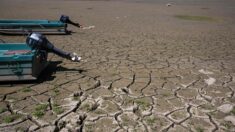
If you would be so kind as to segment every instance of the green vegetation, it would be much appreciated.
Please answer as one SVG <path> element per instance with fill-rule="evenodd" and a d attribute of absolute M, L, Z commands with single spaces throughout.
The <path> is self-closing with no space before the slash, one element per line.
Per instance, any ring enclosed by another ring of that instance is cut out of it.
<path fill-rule="evenodd" d="M 35 110 L 38 111 L 46 111 L 46 110 L 48 106 L 48 104 L 40 104 L 36 106 Z"/>
<path fill-rule="evenodd" d="M 93 111 L 95 114 L 107 114 L 104 110 L 100 109 L 97 109 Z"/>
<path fill-rule="evenodd" d="M 41 118 L 45 113 L 47 109 L 48 105 L 49 104 L 40 104 L 35 107 L 35 111 L 31 114 L 34 114 L 32 115 L 38 118 Z"/>
<path fill-rule="evenodd" d="M 215 19 L 207 16 L 198 16 L 184 15 L 175 15 L 175 17 L 181 19 L 186 20 L 199 21 L 217 21 Z"/>
<path fill-rule="evenodd" d="M 126 116 L 123 116 L 122 119 L 123 123 L 121 124 L 124 126 L 128 126 L 128 122 L 132 121 Z"/>
<path fill-rule="evenodd" d="M 88 132 L 93 132 L 94 131 L 94 127 L 96 127 L 92 124 L 87 124 L 86 126 L 85 124 L 86 130 Z"/>
<path fill-rule="evenodd" d="M 77 101 L 81 98 L 78 96 L 74 96 L 73 99 L 75 101 Z"/>
<path fill-rule="evenodd" d="M 233 127 L 232 123 L 228 121 L 224 121 L 222 124 L 225 128 L 230 129 Z"/>
<path fill-rule="evenodd" d="M 143 100 L 138 100 L 136 101 L 135 101 L 140 107 L 141 108 L 144 110 L 145 110 L 151 105 L 149 103 Z"/>
<path fill-rule="evenodd" d="M 31 92 L 33 90 L 29 88 L 25 88 L 21 90 L 23 91 L 21 92 Z"/>
<path fill-rule="evenodd" d="M 54 89 L 54 91 L 55 95 L 59 95 L 59 91 L 60 93 L 59 89 Z"/>
<path fill-rule="evenodd" d="M 83 104 L 80 109 L 83 110 L 90 111 L 91 110 L 91 106 L 90 105 L 86 103 L 87 104 Z"/>
<path fill-rule="evenodd" d="M 110 73 L 112 77 L 113 76 L 119 75 L 115 72 L 112 72 Z"/>
<path fill-rule="evenodd" d="M 204 104 L 200 106 L 202 109 L 213 110 L 214 108 L 215 107 L 210 104 Z"/>
<path fill-rule="evenodd" d="M 171 115 L 173 118 L 177 120 L 177 119 L 181 119 L 185 117 L 186 115 L 185 116 L 185 111 L 179 111 L 175 112 L 172 114 Z"/>
<path fill-rule="evenodd" d="M 234 106 L 231 112 L 234 116 L 235 114 L 235 108 Z"/>
<path fill-rule="evenodd" d="M 197 132 L 204 132 L 204 129 L 200 127 L 197 127 L 195 128 Z"/>
<path fill-rule="evenodd" d="M 168 97 L 172 94 L 168 93 L 162 93 L 161 95 L 164 97 Z"/>
<path fill-rule="evenodd" d="M 157 119 L 156 117 L 150 117 L 146 119 L 147 124 L 151 125 L 151 126 L 155 124 Z"/>
<path fill-rule="evenodd" d="M 135 101 L 133 99 L 125 98 L 124 102 L 126 105 L 131 104 Z"/>
<path fill-rule="evenodd" d="M 16 127 L 15 130 L 17 132 L 26 132 L 28 130 L 26 128 L 22 127 Z"/>
<path fill-rule="evenodd" d="M 6 116 L 3 118 L 4 123 L 10 123 L 21 117 L 21 115 L 17 114 L 14 114 Z"/>
<path fill-rule="evenodd" d="M 32 115 L 38 118 L 40 118 L 45 114 L 44 111 L 35 111 L 31 114 L 34 114 Z"/>
<path fill-rule="evenodd" d="M 65 111 L 61 108 L 62 107 L 57 104 L 53 104 L 52 110 L 57 114 L 60 114 L 64 112 Z"/>
<path fill-rule="evenodd" d="M 8 109 L 1 107 L 0 108 L 0 114 L 6 111 Z"/>
<path fill-rule="evenodd" d="M 86 85 L 87 87 L 91 87 L 92 86 L 91 83 L 87 83 Z"/>

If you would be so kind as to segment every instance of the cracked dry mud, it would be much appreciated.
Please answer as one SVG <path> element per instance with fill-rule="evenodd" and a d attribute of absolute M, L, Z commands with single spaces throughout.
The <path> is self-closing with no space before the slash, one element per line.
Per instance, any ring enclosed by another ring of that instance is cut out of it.
<path fill-rule="evenodd" d="M 76 33 L 66 36 L 47 36 L 49 40 L 58 47 L 68 51 L 76 51 L 83 57 L 84 61 L 80 63 L 75 63 L 65 60 L 53 55 L 49 56 L 50 64 L 37 82 L 33 82 L 6 84 L 0 85 L 0 131 L 59 131 L 63 132 L 72 131 L 83 131 L 87 132 L 96 131 L 115 131 L 119 132 L 130 131 L 150 132 L 161 131 L 177 132 L 192 131 L 198 132 L 209 131 L 235 131 L 235 33 L 234 14 L 234 3 L 230 1 L 219 6 L 211 3 L 206 6 L 202 4 L 194 5 L 178 5 L 167 7 L 161 3 L 154 4 L 130 2 L 94 1 L 90 2 L 84 1 L 26 1 L 1 0 L 0 5 L 1 18 L 46 18 L 57 19 L 58 13 L 65 13 L 87 25 L 95 25 L 94 29 L 89 30 L 73 29 Z M 219 21 L 212 22 L 180 20 L 173 15 L 186 14 L 203 15 L 214 17 Z M 12 42 L 24 42 L 25 36 L 6 36 L 0 35 L 1 39 Z"/>

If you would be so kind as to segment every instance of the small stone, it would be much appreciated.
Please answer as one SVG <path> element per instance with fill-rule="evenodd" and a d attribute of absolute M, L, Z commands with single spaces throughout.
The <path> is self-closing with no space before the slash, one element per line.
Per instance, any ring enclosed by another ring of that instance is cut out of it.
<path fill-rule="evenodd" d="M 207 79 L 205 79 L 205 83 L 208 85 L 211 85 L 215 83 L 216 81 L 216 79 L 211 77 Z"/>
<path fill-rule="evenodd" d="M 35 131 L 38 127 L 37 125 L 34 125 L 30 126 L 28 130 L 31 132 L 31 131 Z"/>
<path fill-rule="evenodd" d="M 41 126 L 45 126 L 49 125 L 49 123 L 43 120 L 39 119 L 34 119 L 37 120 L 38 124 Z"/>
<path fill-rule="evenodd" d="M 78 123 L 79 125 L 79 116 L 74 116 L 76 117 L 72 117 L 70 120 L 71 125 L 75 125 L 75 127 Z"/>
<path fill-rule="evenodd" d="M 167 3 L 166 6 L 168 6 L 168 7 L 172 5 L 171 3 Z"/>
<path fill-rule="evenodd" d="M 233 125 L 235 125 L 235 116 L 227 116 L 223 119 L 226 121 L 228 121 L 232 122 Z"/>
<path fill-rule="evenodd" d="M 211 96 L 207 95 L 203 95 L 205 99 L 210 100 L 210 102 L 213 98 Z"/>
<path fill-rule="evenodd" d="M 229 104 L 224 104 L 220 106 L 217 108 L 217 109 L 222 112 L 224 113 L 228 113 L 233 109 L 233 105 Z"/>
<path fill-rule="evenodd" d="M 68 132 L 70 131 L 66 128 L 64 128 L 59 131 L 61 132 Z"/>
<path fill-rule="evenodd" d="M 70 124 L 66 124 L 66 129 L 71 130 L 73 130 L 74 129 L 72 125 Z"/>
<path fill-rule="evenodd" d="M 143 111 L 142 114 L 144 116 L 149 116 L 153 113 L 150 111 Z"/>
<path fill-rule="evenodd" d="M 84 27 L 81 29 L 86 29 L 84 30 L 88 29 L 92 29 L 96 27 L 93 25 L 91 26 Z"/>
<path fill-rule="evenodd" d="M 199 72 L 207 75 L 209 74 L 213 74 L 214 73 L 203 69 L 200 69 Z"/>
<path fill-rule="evenodd" d="M 134 114 L 137 110 L 138 111 L 139 108 L 138 105 L 135 104 L 133 107 L 133 112 Z"/>

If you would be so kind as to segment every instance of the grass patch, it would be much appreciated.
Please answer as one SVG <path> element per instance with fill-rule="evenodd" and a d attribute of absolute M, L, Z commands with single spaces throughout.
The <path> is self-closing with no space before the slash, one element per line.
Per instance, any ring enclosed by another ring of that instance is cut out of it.
<path fill-rule="evenodd" d="M 81 106 L 81 108 L 82 110 L 91 111 L 91 106 L 89 104 L 85 104 Z"/>
<path fill-rule="evenodd" d="M 151 126 L 156 123 L 157 118 L 155 117 L 150 117 L 146 119 L 147 124 L 151 125 Z"/>
<path fill-rule="evenodd" d="M 161 95 L 164 97 L 168 97 L 172 94 L 166 93 L 162 93 Z"/>
<path fill-rule="evenodd" d="M 184 20 L 200 21 L 216 21 L 214 18 L 206 16 L 198 16 L 184 15 L 175 15 L 176 18 Z"/>
<path fill-rule="evenodd" d="M 60 91 L 61 90 L 55 89 L 54 90 L 55 95 L 59 95 Z"/>
<path fill-rule="evenodd" d="M 8 109 L 1 107 L 0 108 L 0 114 L 6 111 Z"/>
<path fill-rule="evenodd" d="M 40 104 L 36 106 L 35 110 L 38 111 L 46 111 L 46 110 L 48 106 L 48 104 Z"/>
<path fill-rule="evenodd" d="M 132 121 L 126 116 L 124 116 L 121 118 L 123 122 L 122 123 L 123 126 L 128 126 L 128 122 Z"/>
<path fill-rule="evenodd" d="M 40 104 L 35 107 L 35 111 L 31 114 L 34 114 L 32 115 L 38 118 L 40 118 L 44 115 L 46 110 L 47 110 L 48 104 Z"/>
<path fill-rule="evenodd" d="M 200 106 L 202 109 L 213 110 L 214 108 L 215 107 L 210 104 L 204 104 Z"/>
<path fill-rule="evenodd" d="M 64 112 L 65 111 L 61 108 L 62 107 L 57 104 L 53 104 L 52 109 L 56 114 L 60 114 Z"/>
<path fill-rule="evenodd" d="M 124 101 L 124 102 L 126 105 L 131 104 L 135 101 L 132 99 L 126 98 Z"/>
<path fill-rule="evenodd" d="M 95 110 L 94 113 L 97 114 L 105 114 L 103 111 L 99 110 Z"/>
<path fill-rule="evenodd" d="M 145 110 L 151 105 L 147 102 L 142 100 L 138 100 L 136 101 L 135 101 L 140 107 L 141 108 L 144 110 Z"/>
<path fill-rule="evenodd" d="M 195 130 L 196 128 L 196 132 L 204 132 L 204 129 L 200 127 L 196 127 Z"/>
<path fill-rule="evenodd" d="M 29 88 L 25 88 L 21 90 L 23 91 L 21 92 L 31 92 L 33 90 Z"/>
<path fill-rule="evenodd" d="M 45 112 L 43 111 L 35 111 L 31 114 L 34 114 L 32 115 L 38 118 L 42 118 L 40 117 L 44 116 Z"/>
<path fill-rule="evenodd" d="M 95 127 L 93 124 L 89 124 L 85 125 L 86 129 L 84 129 L 88 132 L 93 132 Z"/>
<path fill-rule="evenodd" d="M 75 101 L 77 101 L 81 98 L 78 96 L 74 96 L 73 99 Z"/>
<path fill-rule="evenodd" d="M 9 115 L 4 117 L 3 119 L 4 123 L 10 123 L 16 120 L 17 119 L 18 119 L 22 116 L 18 114 L 12 114 L 14 115 Z"/>
<path fill-rule="evenodd" d="M 233 126 L 234 125 L 230 122 L 226 121 L 221 124 L 227 129 L 231 129 Z"/>
<path fill-rule="evenodd" d="M 26 132 L 27 130 L 27 129 L 22 127 L 19 127 L 15 128 L 15 131 L 18 132 Z"/>
<path fill-rule="evenodd" d="M 234 106 L 231 112 L 231 114 L 235 115 L 235 108 Z"/>

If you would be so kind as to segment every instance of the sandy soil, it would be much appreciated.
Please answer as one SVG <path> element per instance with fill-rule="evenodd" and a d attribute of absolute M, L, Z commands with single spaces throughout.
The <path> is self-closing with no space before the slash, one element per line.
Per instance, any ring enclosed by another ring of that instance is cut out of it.
<path fill-rule="evenodd" d="M 50 64 L 40 77 L 38 82 L 16 83 L 0 85 L 0 131 L 108 131 L 193 131 L 199 132 L 206 131 L 235 131 L 235 67 L 235 2 L 231 0 L 207 0 L 173 1 L 171 6 L 165 6 L 170 1 L 156 1 L 130 0 L 116 1 L 86 0 L 80 1 L 68 0 L 0 0 L 0 18 L 29 19 L 44 19 L 57 20 L 61 14 L 67 14 L 73 21 L 78 21 L 85 26 L 95 26 L 95 28 L 84 30 L 70 26 L 69 28 L 75 32 L 71 35 L 47 35 L 48 39 L 58 47 L 68 51 L 76 51 L 85 61 L 78 63 L 74 63 L 50 54 Z M 0 38 L 8 42 L 25 42 L 25 36 L 8 36 L 0 35 Z M 213 20 L 189 20 L 181 19 L 176 15 L 203 16 L 213 18 Z"/>

